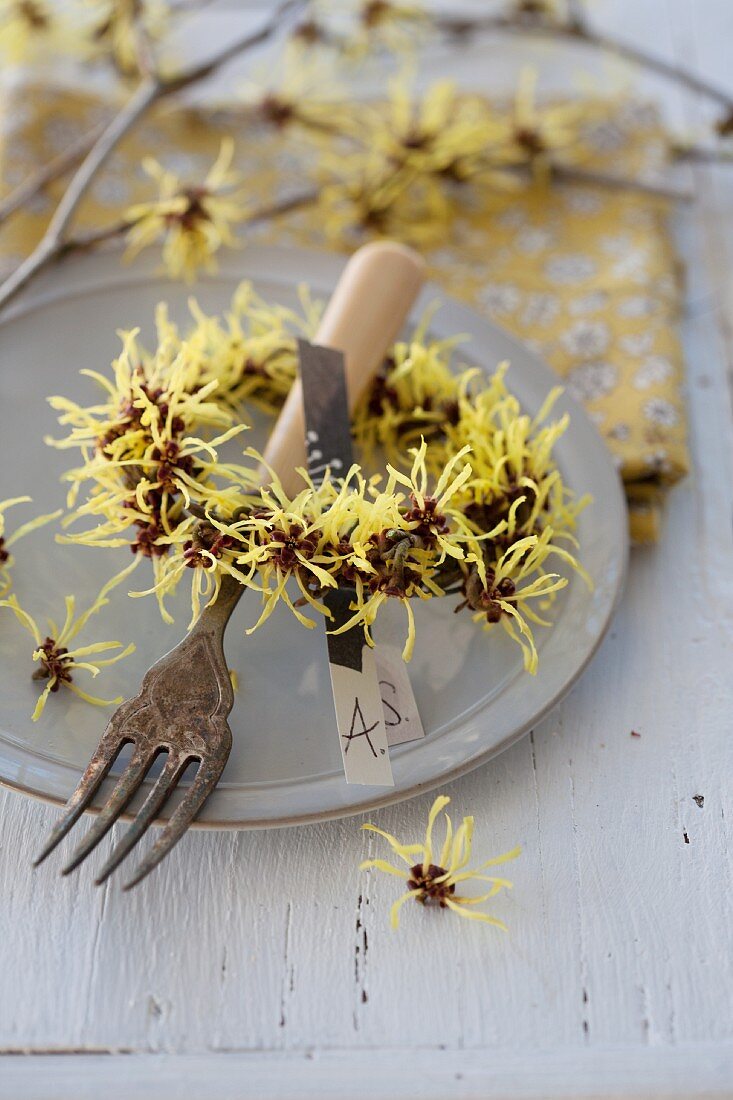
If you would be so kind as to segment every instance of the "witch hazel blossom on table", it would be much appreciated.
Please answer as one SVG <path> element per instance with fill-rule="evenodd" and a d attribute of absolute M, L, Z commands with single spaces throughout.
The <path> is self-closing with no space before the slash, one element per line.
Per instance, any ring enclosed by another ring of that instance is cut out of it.
<path fill-rule="evenodd" d="M 360 870 L 378 870 L 405 881 L 407 891 L 393 903 L 390 913 L 391 926 L 395 929 L 399 926 L 400 910 L 411 898 L 423 906 L 450 910 L 465 918 L 482 922 L 506 931 L 507 927 L 502 920 L 474 907 L 481 905 L 512 886 L 510 880 L 483 872 L 519 857 L 522 851 L 518 846 L 503 854 L 485 861 L 474 868 L 469 868 L 472 852 L 474 817 L 465 817 L 455 831 L 450 816 L 445 812 L 445 835 L 441 847 L 436 847 L 433 836 L 434 825 L 439 814 L 452 800 L 442 794 L 435 799 L 429 813 L 424 839 L 420 842 L 404 844 L 392 835 L 370 823 L 362 825 L 362 829 L 375 833 L 384 838 L 403 866 L 397 866 L 381 858 L 367 859 L 360 864 Z M 489 890 L 477 896 L 464 896 L 461 891 L 473 882 L 489 883 Z"/>

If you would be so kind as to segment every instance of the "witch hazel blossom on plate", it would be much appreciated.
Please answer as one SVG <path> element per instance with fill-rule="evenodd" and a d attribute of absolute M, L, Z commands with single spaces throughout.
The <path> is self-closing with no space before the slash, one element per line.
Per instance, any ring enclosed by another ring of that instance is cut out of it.
<path fill-rule="evenodd" d="M 0 602 L 0 608 L 6 608 L 13 613 L 18 621 L 31 635 L 35 644 L 31 659 L 37 666 L 32 676 L 33 680 L 46 682 L 32 715 L 33 722 L 39 719 L 51 694 L 57 693 L 63 686 L 85 702 L 100 706 L 119 704 L 123 697 L 108 700 L 91 695 L 80 687 L 76 681 L 78 672 L 85 672 L 96 678 L 102 668 L 115 664 L 135 652 L 134 642 L 125 647 L 118 641 L 100 641 L 79 645 L 72 644 L 87 625 L 90 619 L 109 603 L 107 595 L 125 576 L 115 577 L 104 586 L 90 606 L 84 611 L 77 614 L 75 597 L 71 594 L 65 598 L 65 617 L 60 626 L 49 618 L 46 634 L 29 612 L 22 608 L 14 595 Z M 111 652 L 111 656 L 99 656 Z"/>
<path fill-rule="evenodd" d="M 567 570 L 588 580 L 576 557 L 576 519 L 588 501 L 568 490 L 552 453 L 568 425 L 568 416 L 552 417 L 560 388 L 552 390 L 535 416 L 528 415 L 506 385 L 508 364 L 501 364 L 490 378 L 457 360 L 460 337 L 431 339 L 429 310 L 408 339 L 395 344 L 353 414 L 353 436 L 362 461 L 338 477 L 331 471 L 316 485 L 303 469 L 301 491 L 288 495 L 275 475 L 261 485 L 262 454 L 245 443 L 249 407 L 275 414 L 287 395 L 297 373 L 296 337 L 312 333 L 320 311 L 304 287 L 299 312 L 262 301 L 247 282 L 239 287 L 224 318 L 208 315 L 193 301 L 189 328 L 178 328 L 162 304 L 156 312 L 157 345 L 151 352 L 141 344 L 137 330 L 121 333 L 122 348 L 109 373 L 83 371 L 102 394 L 89 406 L 57 395 L 49 400 L 67 434 L 49 445 L 78 453 L 80 461 L 62 476 L 69 490 L 59 542 L 132 552 L 113 580 L 120 581 L 139 567 L 150 575 L 128 595 L 156 597 L 163 620 L 172 621 L 166 602 L 182 583 L 190 583 L 192 626 L 204 606 L 216 601 L 225 576 L 254 591 L 261 599 L 261 615 L 250 631 L 262 628 L 278 604 L 284 604 L 304 627 L 313 627 L 319 616 L 331 620 L 324 596 L 337 585 L 351 589 L 350 616 L 344 628 L 361 627 L 367 645 L 383 608 L 399 600 L 406 617 L 405 661 L 410 659 L 417 636 L 412 601 L 454 595 L 457 606 L 487 631 L 500 627 L 520 648 L 525 669 L 538 670 L 537 628 L 548 626 L 554 598 L 568 583 Z"/>

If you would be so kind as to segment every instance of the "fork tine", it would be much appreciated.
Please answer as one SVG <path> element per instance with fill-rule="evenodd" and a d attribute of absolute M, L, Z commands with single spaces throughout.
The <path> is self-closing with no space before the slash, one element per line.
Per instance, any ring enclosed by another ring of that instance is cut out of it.
<path fill-rule="evenodd" d="M 127 767 L 117 781 L 114 790 L 61 873 L 66 876 L 77 867 L 96 846 L 118 818 L 132 798 L 143 781 L 154 758 L 149 752 L 134 754 Z"/>
<path fill-rule="evenodd" d="M 169 852 L 187 829 L 217 783 L 227 761 L 214 760 L 202 761 L 194 779 L 185 796 L 172 815 L 156 842 L 136 869 L 131 879 L 125 883 L 123 889 L 128 890 L 140 882 Z"/>
<path fill-rule="evenodd" d="M 95 880 L 95 885 L 101 885 L 126 857 L 138 841 L 142 837 L 165 803 L 184 771 L 191 757 L 174 756 L 170 754 L 164 768 L 136 817 L 114 849 Z"/>
<path fill-rule="evenodd" d="M 131 738 L 121 737 L 116 731 L 113 735 L 104 735 L 93 755 L 75 790 L 67 802 L 62 816 L 52 829 L 46 844 L 33 862 L 34 867 L 40 865 L 66 835 L 92 800 L 99 787 L 107 775 L 121 749 L 127 744 L 131 743 Z"/>

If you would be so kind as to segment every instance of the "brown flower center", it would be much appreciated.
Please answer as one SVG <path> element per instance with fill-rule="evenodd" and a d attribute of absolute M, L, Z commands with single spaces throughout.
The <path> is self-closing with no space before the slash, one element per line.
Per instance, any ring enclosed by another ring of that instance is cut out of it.
<path fill-rule="evenodd" d="M 295 116 L 294 106 L 283 99 L 274 94 L 269 94 L 264 96 L 259 105 L 260 114 L 265 122 L 280 129 L 284 128 Z"/>
<path fill-rule="evenodd" d="M 487 622 L 497 624 L 506 610 L 501 606 L 501 601 L 514 606 L 514 598 L 516 591 L 516 584 L 509 578 L 504 578 L 496 585 L 494 570 L 487 570 L 487 583 L 484 588 L 477 572 L 472 572 L 462 586 L 465 599 L 461 607 L 468 606 L 471 610 L 485 613 Z"/>
<path fill-rule="evenodd" d="M 541 134 L 537 129 L 530 127 L 520 127 L 515 128 L 514 137 L 516 142 L 530 157 L 537 156 L 546 151 L 546 144 Z"/>
<path fill-rule="evenodd" d="M 39 648 L 41 654 L 39 667 L 33 672 L 33 679 L 56 679 L 51 688 L 52 693 L 58 691 L 61 683 L 72 683 L 71 669 L 73 665 L 73 660 L 67 656 L 69 650 L 65 647 L 59 647 L 54 638 L 47 637 Z"/>
<path fill-rule="evenodd" d="M 421 891 L 416 899 L 424 905 L 432 903 L 442 908 L 446 908 L 446 899 L 455 893 L 455 884 L 444 878 L 447 873 L 446 869 L 432 863 L 425 869 L 423 864 L 416 864 L 410 870 L 410 877 L 407 883 L 407 889 Z M 440 878 L 443 881 L 435 881 Z"/>
<path fill-rule="evenodd" d="M 392 11 L 392 5 L 386 0 L 369 0 L 362 6 L 361 13 L 361 20 L 366 27 L 372 28 L 378 25 L 389 17 Z"/>
<path fill-rule="evenodd" d="M 206 522 L 199 522 L 194 529 L 193 538 L 185 543 L 183 549 L 183 556 L 186 566 L 192 568 L 199 566 L 206 569 L 214 568 L 214 563 L 211 558 L 220 559 L 224 551 L 231 548 L 234 542 L 232 537 L 224 534 Z"/>
<path fill-rule="evenodd" d="M 436 543 L 438 534 L 446 534 L 449 530 L 445 515 L 437 511 L 437 499 L 430 497 L 426 497 L 422 508 L 419 507 L 415 496 L 411 495 L 413 506 L 405 515 L 405 519 L 409 522 L 418 524 L 412 530 L 412 534 L 419 537 L 427 548 L 431 548 Z"/>
<path fill-rule="evenodd" d="M 312 558 L 316 551 L 318 543 L 318 537 L 314 534 L 305 535 L 303 527 L 297 524 L 293 524 L 288 531 L 277 529 L 268 532 L 268 540 L 270 544 L 269 557 L 281 571 L 286 572 L 297 568 L 300 564 L 300 557 L 308 559 Z"/>

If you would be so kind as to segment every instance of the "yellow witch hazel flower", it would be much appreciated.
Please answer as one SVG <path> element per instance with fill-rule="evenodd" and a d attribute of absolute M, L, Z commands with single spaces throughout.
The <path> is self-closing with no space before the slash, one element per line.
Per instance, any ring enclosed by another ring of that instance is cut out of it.
<path fill-rule="evenodd" d="M 517 858 L 522 851 L 519 846 L 472 869 L 468 867 L 471 859 L 474 822 L 473 817 L 465 817 L 455 832 L 449 815 L 444 813 L 446 829 L 444 841 L 439 851 L 434 846 L 433 829 L 438 815 L 451 802 L 449 797 L 442 795 L 436 798 L 430 810 L 424 839 L 421 843 L 403 844 L 392 835 L 370 823 L 361 827 L 386 839 L 392 851 L 404 866 L 397 866 L 383 859 L 369 859 L 361 863 L 360 870 L 375 869 L 400 878 L 406 882 L 407 890 L 392 906 L 390 916 L 393 929 L 398 927 L 401 907 L 412 898 L 424 906 L 446 908 L 465 918 L 480 921 L 507 931 L 504 921 L 474 908 L 513 886 L 507 879 L 484 874 L 486 870 Z M 478 896 L 464 896 L 461 892 L 465 884 L 478 881 L 491 884 L 488 891 Z"/>
<path fill-rule="evenodd" d="M 24 628 L 32 635 L 35 645 L 33 660 L 39 666 L 33 674 L 33 680 L 48 681 L 31 716 L 34 722 L 40 717 L 51 694 L 58 692 L 61 687 L 67 688 L 84 701 L 101 706 L 122 703 L 122 697 L 106 700 L 90 695 L 79 687 L 74 678 L 78 672 L 84 671 L 96 677 L 102 668 L 116 663 L 135 651 L 135 644 L 123 648 L 122 643 L 114 641 L 96 642 L 79 646 L 69 646 L 83 630 L 91 617 L 108 604 L 107 594 L 123 577 L 115 577 L 103 587 L 98 596 L 86 611 L 76 616 L 76 601 L 73 595 L 67 596 L 65 602 L 65 619 L 60 627 L 52 620 L 48 619 L 48 633 L 44 635 L 36 620 L 20 606 L 15 595 L 0 602 L 0 606 L 10 609 Z M 113 656 L 101 658 L 97 654 L 107 653 L 113 650 L 119 650 Z"/>
<path fill-rule="evenodd" d="M 339 7 L 339 14 L 349 21 L 344 49 L 347 59 L 360 59 L 370 52 L 386 50 L 400 56 L 413 50 L 430 30 L 430 20 L 423 4 L 405 2 L 401 0 L 349 0 Z M 334 4 L 315 4 L 315 13 L 324 8 L 323 15 L 332 18 L 334 14 Z"/>
<path fill-rule="evenodd" d="M 508 120 L 509 131 L 508 140 L 500 158 L 509 164 L 530 164 L 541 174 L 551 163 L 553 159 L 560 159 L 565 163 L 576 162 L 584 156 L 581 138 L 582 130 L 591 118 L 594 108 L 588 101 L 580 98 L 560 103 L 550 102 L 539 104 L 536 97 L 537 71 L 530 67 L 525 67 L 520 74 L 512 112 Z"/>
<path fill-rule="evenodd" d="M 388 481 L 383 490 L 372 489 L 373 499 L 365 499 L 359 510 L 357 523 L 343 544 L 351 549 L 346 573 L 355 585 L 354 614 L 336 633 L 340 633 L 361 624 L 368 644 L 374 645 L 371 630 L 380 609 L 389 599 L 401 599 L 407 616 L 408 631 L 402 657 L 411 659 L 415 638 L 415 625 L 411 599 L 444 595 L 439 571 L 445 564 L 474 560 L 481 553 L 480 542 L 464 516 L 450 504 L 472 471 L 468 465 L 457 476 L 455 470 L 466 454 L 466 448 L 450 459 L 428 493 L 427 446 L 423 439 L 420 447 L 412 451 L 414 459 L 409 476 L 388 465 Z M 399 484 L 409 489 L 409 497 L 396 490 Z M 498 534 L 502 528 L 500 524 L 490 535 Z"/>
<path fill-rule="evenodd" d="M 318 59 L 309 57 L 300 47 L 305 39 L 296 32 L 295 36 L 286 44 L 279 62 L 269 59 L 266 65 L 241 87 L 240 97 L 248 112 L 258 121 L 277 130 L 311 131 L 315 134 L 335 134 L 342 130 L 350 116 L 349 96 L 347 90 L 336 83 L 331 72 L 325 81 L 323 68 Z"/>
<path fill-rule="evenodd" d="M 0 501 L 0 596 L 6 595 L 10 589 L 11 585 L 10 571 L 14 563 L 11 549 L 17 541 L 27 534 L 58 518 L 62 514 L 61 510 L 34 518 L 15 529 L 11 535 L 5 536 L 5 512 L 10 508 L 19 504 L 30 503 L 32 498 L 26 496 Z"/>
<path fill-rule="evenodd" d="M 533 627 L 546 624 L 552 600 L 569 581 L 548 567 L 557 563 L 585 576 L 574 557 L 576 517 L 585 503 L 566 488 L 552 453 L 567 424 L 567 417 L 549 418 L 558 392 L 551 393 L 536 417 L 527 415 L 505 385 L 506 364 L 486 380 L 477 369 L 451 362 L 459 339 L 430 340 L 428 313 L 409 340 L 396 344 L 356 412 L 354 430 L 363 458 L 341 480 L 328 476 L 316 486 L 302 470 L 302 491 L 290 497 L 272 472 L 269 486 L 258 484 L 262 455 L 247 447 L 243 463 L 227 461 L 220 449 L 244 431 L 243 408 L 248 402 L 274 413 L 297 375 L 296 333 L 312 333 L 321 307 L 302 294 L 302 313 L 263 302 L 245 282 L 222 320 L 191 303 L 193 327 L 181 333 L 162 306 L 156 314 L 158 345 L 152 354 L 140 346 L 136 332 L 122 333 L 123 346 L 110 378 L 90 372 L 103 391 L 100 403 L 84 406 L 60 397 L 50 399 L 68 433 L 52 445 L 79 450 L 82 462 L 63 476 L 70 487 L 62 541 L 132 550 L 136 563 L 149 559 L 153 579 L 132 595 L 155 594 L 163 619 L 171 621 L 164 602 L 184 578 L 190 579 L 193 620 L 216 597 L 226 573 L 262 596 L 258 629 L 281 602 L 306 626 L 313 626 L 309 610 L 330 618 L 323 596 L 338 584 L 351 588 L 351 615 L 344 629 L 360 626 L 369 645 L 379 612 L 393 599 L 402 602 L 408 623 L 403 657 L 411 657 L 415 639 L 413 601 L 458 594 L 459 606 L 488 628 L 500 625 L 521 648 L 527 670 L 538 667 Z M 379 451 L 389 464 L 369 473 Z M 92 525 L 83 530 L 71 526 L 85 521 Z"/>
<path fill-rule="evenodd" d="M 451 366 L 451 356 L 461 337 L 437 340 L 428 338 L 427 331 L 438 302 L 424 314 L 410 340 L 397 342 L 386 359 L 383 368 L 357 406 L 353 418 L 353 435 L 362 455 L 362 465 L 368 465 L 374 460 L 377 450 L 384 452 L 387 460 L 396 465 L 403 463 L 407 449 L 424 437 L 430 441 L 432 458 L 434 443 L 439 443 L 447 422 L 455 415 L 460 384 Z"/>
<path fill-rule="evenodd" d="M 340 241 L 353 239 L 364 233 L 403 240 L 422 247 L 433 245 L 444 239 L 454 220 L 453 206 L 437 179 L 427 174 L 420 175 L 413 168 L 389 162 L 379 150 L 368 146 L 364 148 L 323 151 L 319 158 L 317 172 L 319 184 L 319 205 L 325 231 L 332 239 Z"/>
<path fill-rule="evenodd" d="M 128 546 L 139 560 L 144 557 L 152 561 L 156 586 L 161 577 L 162 562 L 173 546 L 182 544 L 194 520 L 186 511 L 192 504 L 203 501 L 210 507 L 225 509 L 235 487 L 252 479 L 251 470 L 221 460 L 217 448 L 247 429 L 244 424 L 234 424 L 232 409 L 212 398 L 218 388 L 217 378 L 201 379 L 198 359 L 187 346 L 169 334 L 152 356 L 141 351 L 135 331 L 122 334 L 123 350 L 114 364 L 113 381 L 93 371 L 90 377 L 100 385 L 105 399 L 99 404 L 85 407 L 61 397 L 50 398 L 51 405 L 60 413 L 59 422 L 70 429 L 66 439 L 46 441 L 55 447 L 80 449 L 84 463 L 66 472 L 63 479 L 70 484 L 66 529 L 79 521 L 92 520 L 95 526 L 63 536 L 63 541 L 110 547 Z M 199 433 L 208 428 L 209 439 L 200 438 Z M 170 618 L 161 602 L 163 618 Z"/>
<path fill-rule="evenodd" d="M 93 21 L 87 32 L 88 39 L 95 54 L 110 55 L 122 75 L 131 76 L 138 74 L 140 69 L 139 40 L 141 29 L 149 41 L 159 40 L 167 30 L 169 12 L 168 5 L 162 0 L 86 0 Z"/>
<path fill-rule="evenodd" d="M 153 158 L 146 158 L 143 163 L 144 170 L 159 184 L 159 199 L 129 207 L 124 216 L 130 227 L 127 232 L 127 257 L 132 258 L 145 248 L 163 240 L 163 263 L 170 277 L 192 283 L 199 269 L 215 270 L 214 256 L 222 246 L 235 247 L 238 241 L 231 227 L 246 218 L 247 211 L 242 191 L 238 189 L 242 177 L 231 169 L 235 144 L 228 138 L 223 140 L 218 158 L 200 185 L 186 185 L 172 172 L 166 170 Z"/>
<path fill-rule="evenodd" d="M 505 139 L 506 124 L 481 97 L 460 91 L 452 80 L 439 80 L 432 85 L 418 98 L 404 79 L 391 81 L 387 104 L 375 106 L 367 117 L 369 144 L 381 150 L 386 159 L 412 169 L 419 174 L 431 174 L 447 182 L 462 183 L 479 175 L 486 177 L 492 149 Z M 496 170 L 492 180 L 502 188 L 514 187 L 514 180 Z"/>
<path fill-rule="evenodd" d="M 299 294 L 302 313 L 273 302 L 267 302 L 255 292 L 251 282 L 246 281 L 239 286 L 223 319 L 205 314 L 195 302 L 189 303 L 195 326 L 186 336 L 186 343 L 198 373 L 199 385 L 217 380 L 216 400 L 235 410 L 241 410 L 242 405 L 250 403 L 271 414 L 282 404 L 297 374 L 297 336 L 313 338 L 322 309 L 321 305 L 310 298 L 307 288 L 301 286 Z M 166 311 L 158 309 L 158 340 L 166 339 L 171 330 Z"/>
<path fill-rule="evenodd" d="M 32 53 L 45 48 L 59 48 L 65 45 L 71 45 L 71 36 L 64 36 L 64 29 L 51 5 L 43 0 L 0 0 L 0 55 L 10 63 L 23 63 Z M 68 37 L 68 42 L 63 41 Z"/>

